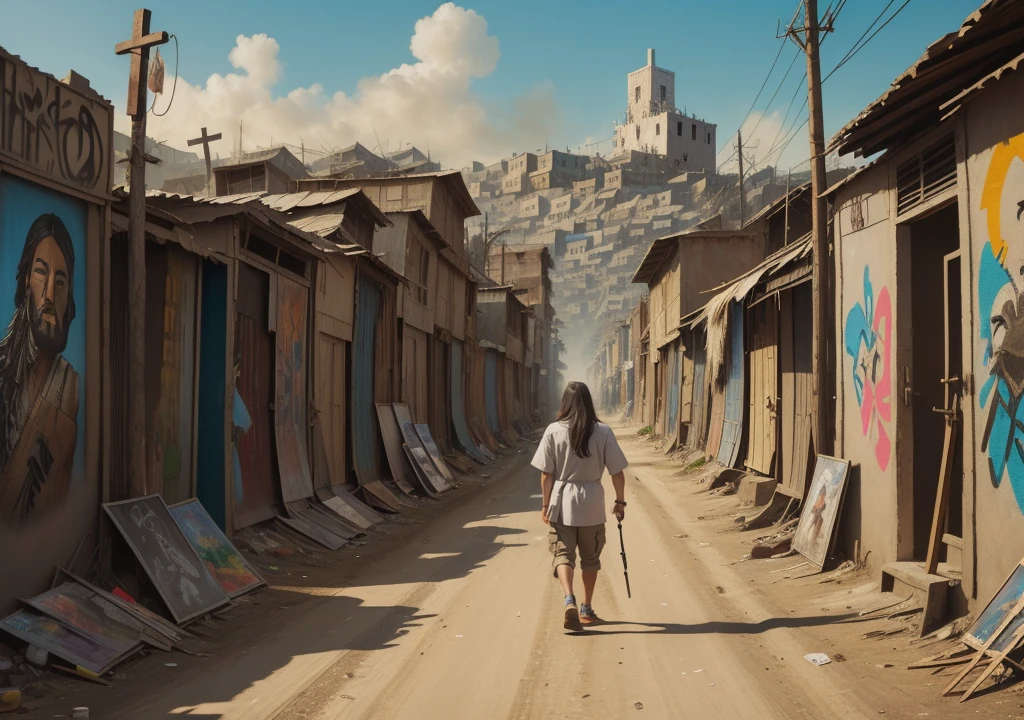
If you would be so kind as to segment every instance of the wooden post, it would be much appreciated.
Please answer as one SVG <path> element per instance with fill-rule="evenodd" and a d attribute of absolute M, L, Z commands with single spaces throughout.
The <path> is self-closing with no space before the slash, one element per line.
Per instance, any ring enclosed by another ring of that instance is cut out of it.
<path fill-rule="evenodd" d="M 926 559 L 925 568 L 926 573 L 933 575 L 937 572 L 939 561 L 939 553 L 942 540 L 950 496 L 953 462 L 957 437 L 957 431 L 959 408 L 959 396 L 954 394 L 952 408 L 945 411 L 945 432 L 938 485 L 932 525 Z"/>
<path fill-rule="evenodd" d="M 828 380 L 826 316 L 829 251 L 827 241 L 826 201 L 822 196 L 825 190 L 826 174 L 819 48 L 818 0 L 805 0 L 805 47 L 807 62 L 809 123 L 809 135 L 811 158 L 811 189 L 813 261 L 812 270 L 813 383 L 816 411 L 814 442 L 815 453 L 831 452 L 831 443 L 828 439 L 826 415 L 829 405 L 827 396 Z"/>
<path fill-rule="evenodd" d="M 188 140 L 186 144 L 190 147 L 200 144 L 204 145 L 203 148 L 206 168 L 207 186 L 207 192 L 211 195 L 215 194 L 212 187 L 212 165 L 209 144 L 222 138 L 221 132 L 213 135 L 207 135 L 207 127 L 202 127 L 200 137 Z"/>
<path fill-rule="evenodd" d="M 129 486 L 131 495 L 137 497 L 148 493 L 147 430 L 145 392 L 145 310 L 146 302 L 145 223 L 146 192 L 145 183 L 145 151 L 148 59 L 150 47 L 168 42 L 167 32 L 150 33 L 151 11 L 141 8 L 134 13 L 132 38 L 115 46 L 115 54 L 131 54 L 131 61 L 127 105 L 127 114 L 132 117 L 132 141 L 129 157 L 129 182 L 130 186 L 128 268 L 129 357 L 128 370 L 129 396 L 128 420 Z"/>
<path fill-rule="evenodd" d="M 740 130 L 737 133 L 737 146 L 739 177 L 739 210 L 740 220 L 739 225 L 742 230 L 745 220 L 745 209 L 744 176 L 742 136 Z"/>

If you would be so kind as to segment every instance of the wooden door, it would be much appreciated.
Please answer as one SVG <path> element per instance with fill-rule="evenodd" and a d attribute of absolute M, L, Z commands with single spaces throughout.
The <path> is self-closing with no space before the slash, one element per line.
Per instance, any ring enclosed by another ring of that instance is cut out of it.
<path fill-rule="evenodd" d="M 778 392 L 778 312 L 774 298 L 770 298 L 748 310 L 751 323 L 750 338 L 751 346 L 749 355 L 750 375 L 750 387 L 748 401 L 748 446 L 746 464 L 748 468 L 766 476 L 772 476 L 776 447 Z"/>
<path fill-rule="evenodd" d="M 239 428 L 236 432 L 241 478 L 235 478 L 234 508 L 235 528 L 239 529 L 273 517 L 279 496 L 274 476 L 273 433 L 272 405 L 275 391 L 275 345 L 269 330 L 269 276 L 244 263 L 239 263 L 235 348 L 238 369 L 236 402 L 242 401 L 252 423 L 247 430 Z"/>

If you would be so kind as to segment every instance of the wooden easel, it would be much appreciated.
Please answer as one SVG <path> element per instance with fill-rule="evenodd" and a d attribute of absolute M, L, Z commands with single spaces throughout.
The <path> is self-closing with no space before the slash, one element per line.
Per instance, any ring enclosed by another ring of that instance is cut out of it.
<path fill-rule="evenodd" d="M 938 569 L 939 555 L 950 497 L 953 463 L 959 420 L 960 400 L 959 395 L 954 394 L 951 410 L 935 410 L 945 415 L 945 432 L 943 449 L 935 507 L 925 566 L 925 572 L 930 575 L 934 575 Z"/>
<path fill-rule="evenodd" d="M 1024 597 L 1021 597 L 984 644 L 977 656 L 959 673 L 943 691 L 942 695 L 947 696 L 988 656 L 992 646 L 1012 623 L 1024 610 Z M 982 674 L 961 698 L 960 702 L 966 701 L 994 671 L 1013 650 L 1017 648 L 1024 635 L 1024 625 L 1015 634 L 1012 640 L 1005 650 L 997 654 Z"/>

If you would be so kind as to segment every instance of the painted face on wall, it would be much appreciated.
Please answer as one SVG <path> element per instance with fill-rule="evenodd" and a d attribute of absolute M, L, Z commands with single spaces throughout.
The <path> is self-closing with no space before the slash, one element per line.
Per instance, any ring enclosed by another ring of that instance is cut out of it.
<path fill-rule="evenodd" d="M 32 309 L 32 329 L 35 342 L 40 349 L 53 352 L 61 352 L 65 348 L 67 339 L 67 329 L 63 326 L 70 290 L 69 274 L 66 260 L 54 237 L 46 237 L 37 246 L 26 281 Z"/>
<path fill-rule="evenodd" d="M 1024 392 L 1024 135 L 1019 135 L 993 148 L 981 196 L 980 209 L 985 212 L 988 240 L 983 248 L 978 273 L 978 294 L 979 312 L 989 320 L 980 327 L 983 361 L 989 376 L 979 394 L 980 407 L 988 409 L 981 449 L 988 454 L 990 478 L 996 488 L 1008 479 L 1019 507 L 1024 513 L 1024 412 L 1021 401 Z"/>
<path fill-rule="evenodd" d="M 864 302 L 854 305 L 848 313 L 845 331 L 845 343 L 846 351 L 853 361 L 852 373 L 855 392 L 861 415 L 862 433 L 873 441 L 876 458 L 882 471 L 887 469 L 891 454 L 891 442 L 887 426 L 891 420 L 891 395 L 892 391 L 891 362 L 892 313 L 890 296 L 887 288 L 883 287 L 879 291 L 876 305 L 869 267 L 864 268 Z"/>

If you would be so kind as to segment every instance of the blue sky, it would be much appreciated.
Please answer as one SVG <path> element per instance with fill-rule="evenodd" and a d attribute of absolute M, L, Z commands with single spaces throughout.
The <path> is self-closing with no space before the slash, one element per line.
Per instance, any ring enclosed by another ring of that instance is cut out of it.
<path fill-rule="evenodd" d="M 585 141 L 611 138 L 613 121 L 625 107 L 625 74 L 645 64 L 646 47 L 655 47 L 659 66 L 675 71 L 677 104 L 719 126 L 720 145 L 738 128 L 778 50 L 777 21 L 788 22 L 797 6 L 795 0 L 734 0 L 730 1 L 656 0 L 641 3 L 505 1 L 484 0 L 460 3 L 486 20 L 486 36 L 497 40 L 501 57 L 491 64 L 488 48 L 477 45 L 485 72 L 466 68 L 465 89 L 456 82 L 429 93 L 452 92 L 459 103 L 452 118 L 439 118 L 446 106 L 415 102 L 398 108 L 384 92 L 369 102 L 370 86 L 360 89 L 360 79 L 377 78 L 403 64 L 417 63 L 409 44 L 417 21 L 438 11 L 438 1 L 405 0 L 372 3 L 315 1 L 226 3 L 179 0 L 152 3 L 154 27 L 178 34 L 181 78 L 202 87 L 211 74 L 240 73 L 228 59 L 238 35 L 266 34 L 276 40 L 278 71 L 243 107 L 251 143 L 301 140 L 311 146 L 336 147 L 358 140 L 373 146 L 375 132 L 391 148 L 401 140 L 431 144 L 442 161 L 454 167 L 472 157 L 551 146 L 578 148 Z M 121 109 L 126 91 L 127 59 L 113 55 L 113 45 L 129 35 L 135 2 L 107 1 L 99 12 L 94 4 L 39 0 L 6 3 L 0 46 L 58 77 L 72 66 Z M 980 0 L 912 0 L 897 18 L 824 86 L 826 132 L 829 136 L 877 96 L 937 38 L 956 29 Z M 849 0 L 822 49 L 822 68 L 827 74 L 887 4 L 887 0 Z M 195 133 L 190 125 L 202 122 L 236 125 L 228 109 L 217 115 L 215 96 L 183 92 L 170 117 L 153 132 L 172 142 Z M 338 91 L 346 94 L 313 128 L 288 114 L 265 124 L 254 108 L 271 108 L 277 97 L 317 85 L 323 89 L 295 102 L 322 103 Z M 783 114 L 803 74 L 804 62 L 799 58 L 773 106 Z M 762 110 L 797 49 L 789 44 L 758 106 Z M 795 163 L 807 155 L 804 130 L 784 160 Z M 476 26 L 452 41 L 483 42 L 482 20 L 475 18 Z M 776 136 L 778 116 L 761 124 L 769 130 L 766 145 Z M 174 46 L 166 46 L 169 80 L 174 70 Z M 406 79 L 415 87 L 424 84 L 422 73 Z M 252 51 L 264 60 L 272 49 Z"/>

